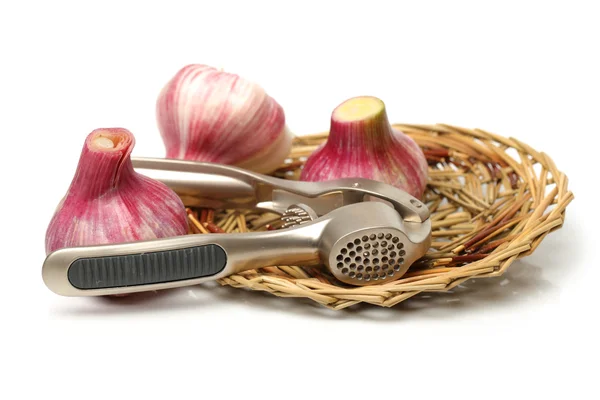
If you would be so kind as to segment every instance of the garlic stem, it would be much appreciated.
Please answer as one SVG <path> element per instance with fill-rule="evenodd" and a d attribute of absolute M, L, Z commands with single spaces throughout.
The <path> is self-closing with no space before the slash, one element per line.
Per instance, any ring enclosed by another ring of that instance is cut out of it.
<path fill-rule="evenodd" d="M 385 107 L 383 102 L 379 98 L 363 96 L 364 97 L 359 97 L 353 98 L 343 103 L 334 110 L 334 118 L 340 121 L 344 121 L 348 122 L 355 121 L 359 121 L 376 117 L 383 112 L 385 112 Z"/>
<path fill-rule="evenodd" d="M 111 149 L 115 147 L 115 145 L 112 140 L 106 137 L 100 136 L 96 137 L 98 138 L 93 139 L 93 144 L 97 147 L 105 149 Z"/>
<path fill-rule="evenodd" d="M 365 146 L 381 148 L 389 146 L 394 135 L 386 113 L 385 104 L 379 99 L 375 97 L 365 96 L 350 99 L 339 106 L 332 113 L 329 145 L 335 145 L 347 148 L 348 146 L 360 148 Z"/>
<path fill-rule="evenodd" d="M 130 154 L 134 144 L 133 136 L 127 131 L 120 129 L 105 128 L 96 130 L 90 134 L 84 145 L 80 159 L 77 173 L 73 180 L 70 191 L 71 196 L 97 197 L 115 188 L 123 176 L 127 177 L 133 175 L 133 168 L 130 158 Z"/>

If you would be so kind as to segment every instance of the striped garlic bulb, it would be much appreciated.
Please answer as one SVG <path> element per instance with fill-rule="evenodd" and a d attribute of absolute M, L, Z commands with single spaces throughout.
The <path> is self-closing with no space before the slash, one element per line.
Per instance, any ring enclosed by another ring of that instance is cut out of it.
<path fill-rule="evenodd" d="M 380 181 L 397 187 L 418 198 L 422 197 L 427 183 L 428 165 L 424 153 L 413 139 L 401 132 L 392 128 L 389 122 L 383 101 L 374 97 L 365 96 L 350 99 L 338 106 L 332 113 L 330 131 L 327 141 L 309 157 L 302 171 L 300 179 L 304 181 L 323 181 L 341 178 L 359 177 Z"/>
<path fill-rule="evenodd" d="M 228 73 L 206 65 L 192 64 L 181 69 L 164 87 L 158 97 L 156 108 L 158 125 L 166 150 L 166 158 L 171 158 L 233 165 L 261 173 L 270 173 L 281 165 L 289 153 L 293 136 L 286 126 L 284 112 L 281 106 L 259 86 L 234 74 Z"/>
<path fill-rule="evenodd" d="M 135 172 L 130 157 L 134 144 L 134 137 L 128 130 L 120 128 L 96 129 L 88 135 L 83 147 L 75 175 L 65 196 L 58 206 L 46 232 L 46 254 L 65 247 L 119 243 L 183 235 L 188 231 L 186 210 L 178 195 L 162 183 Z"/>

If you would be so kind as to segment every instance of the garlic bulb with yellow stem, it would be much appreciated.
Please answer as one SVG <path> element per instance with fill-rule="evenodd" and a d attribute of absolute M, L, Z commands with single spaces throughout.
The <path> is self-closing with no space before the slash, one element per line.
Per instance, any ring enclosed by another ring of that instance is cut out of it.
<path fill-rule="evenodd" d="M 304 181 L 324 181 L 342 178 L 360 177 L 380 181 L 397 187 L 418 198 L 422 198 L 427 183 L 428 165 L 424 153 L 414 140 L 402 132 L 393 128 L 389 123 L 384 103 L 376 97 L 363 96 L 350 99 L 339 105 L 332 113 L 330 131 L 327 141 L 308 158 L 303 168 L 300 179 Z"/>

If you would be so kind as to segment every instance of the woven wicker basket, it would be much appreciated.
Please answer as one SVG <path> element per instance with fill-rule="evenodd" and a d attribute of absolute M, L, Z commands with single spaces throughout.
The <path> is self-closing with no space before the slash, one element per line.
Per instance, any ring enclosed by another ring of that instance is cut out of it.
<path fill-rule="evenodd" d="M 447 291 L 468 279 L 500 276 L 518 258 L 531 254 L 547 234 L 562 227 L 566 207 L 574 197 L 567 187 L 568 179 L 547 155 L 539 152 L 516 139 L 503 137 L 477 129 L 473 130 L 445 125 L 394 125 L 412 137 L 423 149 L 430 166 L 428 188 L 423 198 L 432 213 L 433 241 L 430 251 L 399 280 L 384 284 L 365 287 L 349 287 L 337 281 L 323 268 L 302 268 L 295 266 L 271 266 L 230 276 L 219 281 L 223 285 L 269 292 L 280 297 L 306 297 L 330 308 L 339 310 L 362 302 L 385 307 L 391 307 L 421 292 Z M 189 209 L 190 233 L 244 232 L 250 230 L 277 229 L 280 225 L 279 216 L 251 211 Z M 288 161 L 273 175 L 289 179 L 298 179 L 304 161 L 327 137 L 327 133 L 296 138 Z"/>

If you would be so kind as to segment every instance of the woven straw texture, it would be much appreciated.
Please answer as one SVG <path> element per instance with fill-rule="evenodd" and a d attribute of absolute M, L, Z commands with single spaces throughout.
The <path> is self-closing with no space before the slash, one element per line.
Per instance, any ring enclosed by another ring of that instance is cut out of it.
<path fill-rule="evenodd" d="M 468 129 L 446 125 L 397 125 L 393 126 L 410 136 L 421 146 L 429 162 L 429 183 L 423 199 L 431 211 L 433 244 L 430 251 L 399 280 L 384 284 L 365 287 L 350 287 L 336 280 L 323 268 L 303 268 L 295 266 L 271 266 L 230 276 L 219 281 L 223 285 L 267 292 L 280 297 L 303 297 L 311 299 L 327 307 L 338 310 L 363 302 L 385 307 L 391 307 L 421 292 L 447 291 L 468 279 L 500 276 L 518 258 L 531 254 L 548 234 L 562 226 L 567 206 L 574 197 L 568 189 L 568 178 L 555 165 L 550 157 L 513 138 L 507 138 L 477 129 Z M 222 210 L 188 209 L 191 234 L 257 231 L 278 229 L 281 225 L 278 215 L 248 210 Z M 285 179 L 298 179 L 304 161 L 327 137 L 327 133 L 296 138 L 289 159 L 274 175 Z"/>

